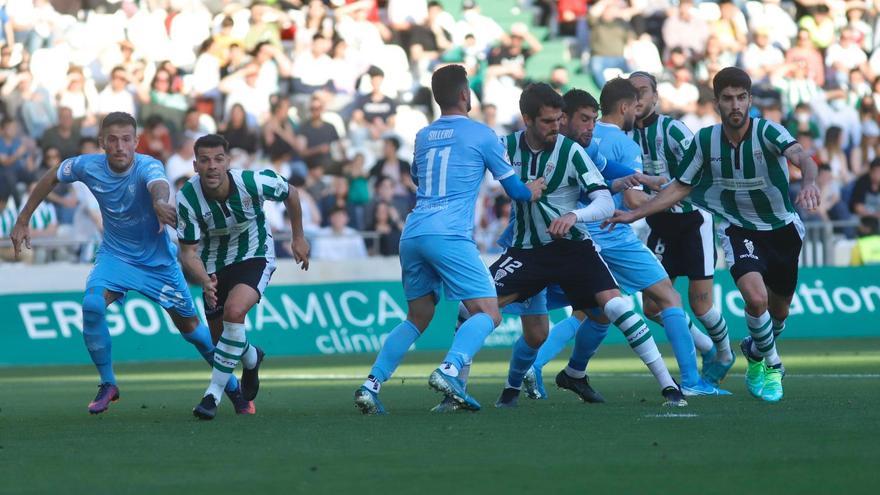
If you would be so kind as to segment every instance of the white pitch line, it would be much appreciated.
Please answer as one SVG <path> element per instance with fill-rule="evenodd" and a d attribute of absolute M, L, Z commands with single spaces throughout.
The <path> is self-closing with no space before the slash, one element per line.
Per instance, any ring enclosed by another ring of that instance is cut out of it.
<path fill-rule="evenodd" d="M 659 414 L 647 414 L 642 417 L 649 418 L 691 418 L 698 417 L 698 414 L 690 413 L 663 413 Z"/>

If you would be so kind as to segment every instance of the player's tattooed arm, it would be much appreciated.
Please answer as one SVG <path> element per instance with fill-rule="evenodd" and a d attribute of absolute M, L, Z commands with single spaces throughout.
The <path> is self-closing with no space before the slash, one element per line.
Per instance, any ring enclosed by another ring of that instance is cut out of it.
<path fill-rule="evenodd" d="M 802 173 L 802 187 L 797 197 L 795 203 L 811 211 L 817 209 L 820 203 L 820 192 L 816 183 L 816 179 L 818 174 L 818 168 L 815 162 L 812 158 L 800 144 L 796 143 L 788 147 L 783 153 L 787 160 L 800 169 Z"/>
<path fill-rule="evenodd" d="M 34 211 L 53 190 L 56 185 L 60 182 L 57 176 L 60 165 L 54 167 L 45 173 L 38 182 L 18 216 L 10 237 L 13 245 L 14 255 L 18 260 L 21 250 L 22 244 L 29 249 L 31 249 L 29 224 Z"/>
<path fill-rule="evenodd" d="M 152 198 L 153 207 L 159 222 L 159 233 L 163 230 L 165 225 L 171 226 L 172 228 L 176 227 L 177 217 L 177 213 L 175 207 L 169 202 L 170 194 L 170 186 L 166 180 L 154 180 L 147 185 Z"/>
<path fill-rule="evenodd" d="M 291 250 L 297 263 L 301 264 L 302 270 L 308 270 L 309 264 L 310 246 L 304 235 L 302 224 L 302 212 L 300 198 L 295 187 L 290 187 L 288 196 L 285 201 L 285 205 L 288 211 L 292 235 L 291 246 Z"/>

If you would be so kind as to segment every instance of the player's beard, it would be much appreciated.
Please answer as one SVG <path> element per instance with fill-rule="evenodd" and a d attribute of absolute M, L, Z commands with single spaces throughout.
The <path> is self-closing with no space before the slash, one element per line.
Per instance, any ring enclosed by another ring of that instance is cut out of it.
<path fill-rule="evenodd" d="M 635 116 L 631 119 L 627 119 L 625 116 L 623 123 L 623 125 L 621 129 L 625 132 L 628 132 L 633 130 L 635 122 Z"/>
<path fill-rule="evenodd" d="M 748 121 L 747 115 L 740 112 L 731 112 L 722 116 L 722 120 L 724 125 L 729 128 L 734 129 L 739 129 L 746 125 Z M 739 122 L 734 122 L 734 113 L 739 117 Z"/>

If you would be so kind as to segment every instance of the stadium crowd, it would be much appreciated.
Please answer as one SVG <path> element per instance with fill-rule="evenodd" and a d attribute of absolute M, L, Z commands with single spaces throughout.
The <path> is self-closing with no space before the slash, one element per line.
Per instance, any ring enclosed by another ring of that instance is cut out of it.
<path fill-rule="evenodd" d="M 416 200 L 408 166 L 415 133 L 437 115 L 428 90 L 432 70 L 445 63 L 464 64 L 473 83 L 474 114 L 499 134 L 520 128 L 518 97 L 526 83 L 543 79 L 562 92 L 572 87 L 573 71 L 583 71 L 598 85 L 619 74 L 642 69 L 659 78 L 660 111 L 678 117 L 692 130 L 718 122 L 709 82 L 718 70 L 732 64 L 743 68 L 754 78 L 754 110 L 769 119 L 783 123 L 820 164 L 821 209 L 803 219 L 824 221 L 860 218 L 859 227 L 841 232 L 849 236 L 877 234 L 880 227 L 880 47 L 878 6 L 871 2 L 801 0 L 695 2 L 691 0 L 522 0 L 518 2 L 397 0 L 288 0 L 241 2 L 222 0 L 0 0 L 0 238 L 7 237 L 30 186 L 45 170 L 76 154 L 98 152 L 97 125 L 111 110 L 136 114 L 141 125 L 138 151 L 161 159 L 171 182 L 178 187 L 192 174 L 193 141 L 206 133 L 219 132 L 232 144 L 234 167 L 276 170 L 300 190 L 305 228 L 317 260 L 396 254 L 403 222 Z M 68 237 L 82 244 L 78 259 L 90 261 L 102 227 L 97 205 L 85 187 L 60 185 L 31 221 L 34 235 Z M 497 183 L 487 180 L 477 208 L 476 239 L 483 252 L 498 252 L 495 240 L 509 219 L 510 203 Z M 564 41 L 559 65 L 540 75 L 529 71 L 527 60 L 558 39 Z M 533 14 L 531 21 L 504 27 L 484 12 L 491 3 Z M 271 226 L 279 232 L 287 228 L 283 208 L 271 211 Z M 284 242 L 277 242 L 279 256 L 289 255 Z"/>

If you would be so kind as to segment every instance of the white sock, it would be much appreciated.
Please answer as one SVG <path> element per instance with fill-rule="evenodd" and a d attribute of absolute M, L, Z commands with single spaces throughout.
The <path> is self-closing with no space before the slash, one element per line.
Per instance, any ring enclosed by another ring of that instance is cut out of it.
<path fill-rule="evenodd" d="M 378 379 L 373 378 L 369 378 L 364 382 L 363 386 L 375 393 L 379 393 L 381 388 L 381 384 Z"/>
<path fill-rule="evenodd" d="M 567 365 L 564 370 L 565 374 L 572 378 L 579 379 L 583 378 L 587 375 L 585 370 L 578 370 L 574 369 Z"/>
<path fill-rule="evenodd" d="M 730 346 L 727 324 L 720 311 L 715 305 L 709 311 L 702 315 L 697 315 L 697 318 L 705 329 L 711 339 L 715 344 L 718 354 L 718 358 L 723 362 L 728 362 L 733 359 L 732 352 Z"/>
<path fill-rule="evenodd" d="M 459 369 L 455 367 L 452 363 L 442 362 L 439 368 L 441 372 L 449 376 L 454 377 L 459 377 Z"/>
<path fill-rule="evenodd" d="M 506 381 L 505 386 L 505 388 L 520 390 L 521 390 L 521 386 L 517 386 L 517 387 L 511 385 L 509 381 Z"/>
<path fill-rule="evenodd" d="M 693 338 L 696 350 L 701 354 L 704 354 L 708 352 L 713 348 L 714 344 L 711 338 L 707 335 L 701 332 L 694 324 L 689 315 L 685 314 L 689 330 Z"/>
<path fill-rule="evenodd" d="M 257 364 L 257 355 L 256 348 L 248 343 L 243 354 L 242 353 L 241 360 L 242 364 L 245 369 L 253 369 Z"/>
<path fill-rule="evenodd" d="M 223 321 L 223 331 L 215 348 L 211 383 L 207 390 L 205 395 L 213 395 L 219 403 L 226 385 L 239 361 L 247 345 L 245 327 L 244 323 L 236 323 Z"/>
<path fill-rule="evenodd" d="M 765 311 L 764 313 L 758 316 L 754 316 L 746 312 L 745 316 L 750 334 L 757 349 L 764 358 L 766 366 L 772 366 L 782 363 L 777 353 L 770 318 L 769 312 Z"/>
<path fill-rule="evenodd" d="M 661 390 L 670 386 L 678 388 L 661 357 L 650 363 L 647 363 L 647 366 L 658 382 L 660 384 Z"/>

